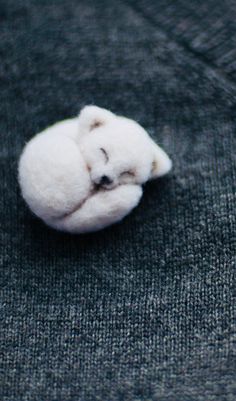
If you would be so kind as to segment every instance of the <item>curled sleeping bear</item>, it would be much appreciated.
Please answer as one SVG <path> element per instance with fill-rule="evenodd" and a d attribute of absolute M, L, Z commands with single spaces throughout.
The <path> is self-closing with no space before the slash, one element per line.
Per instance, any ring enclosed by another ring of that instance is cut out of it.
<path fill-rule="evenodd" d="M 161 176 L 167 173 L 171 167 L 171 161 L 165 152 L 152 140 L 144 129 L 137 123 L 130 119 L 116 115 L 109 111 L 95 106 L 86 106 L 81 111 L 78 117 L 59 122 L 33 137 L 25 147 L 19 161 L 19 181 L 23 197 L 33 212 L 47 224 L 56 229 L 74 233 L 82 233 L 99 230 L 124 218 L 138 204 L 142 194 L 142 185 L 147 181 Z"/>

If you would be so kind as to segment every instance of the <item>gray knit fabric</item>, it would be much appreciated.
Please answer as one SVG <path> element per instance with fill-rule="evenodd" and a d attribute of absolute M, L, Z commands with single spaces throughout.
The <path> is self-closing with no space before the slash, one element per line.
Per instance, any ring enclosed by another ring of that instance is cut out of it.
<path fill-rule="evenodd" d="M 0 283 L 0 401 L 236 401 L 235 253 L 236 245 L 236 156 L 236 111 L 235 2 L 180 0 L 95 1 L 89 0 L 2 0 L 0 7 L 0 83 L 1 93 L 0 112 L 1 138 L 0 161 L 1 256 Z M 77 236 L 63 234 L 49 229 L 31 214 L 21 198 L 17 182 L 17 161 L 25 142 L 35 133 L 57 121 L 76 114 L 83 105 L 92 103 L 135 119 L 141 123 L 173 159 L 174 167 L 170 175 L 146 185 L 144 198 L 138 208 L 121 223 L 96 234 Z"/>

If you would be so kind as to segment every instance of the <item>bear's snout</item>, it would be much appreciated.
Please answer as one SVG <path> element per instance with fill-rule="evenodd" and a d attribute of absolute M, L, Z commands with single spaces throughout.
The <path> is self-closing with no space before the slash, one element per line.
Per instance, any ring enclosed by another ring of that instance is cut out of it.
<path fill-rule="evenodd" d="M 104 174 L 95 179 L 94 182 L 95 186 L 99 188 L 110 189 L 112 189 L 114 186 L 114 181 L 111 176 L 107 175 Z"/>
<path fill-rule="evenodd" d="M 103 186 L 104 185 L 109 185 L 113 183 L 113 181 L 109 176 L 105 175 L 104 175 L 100 178 L 99 185 Z"/>

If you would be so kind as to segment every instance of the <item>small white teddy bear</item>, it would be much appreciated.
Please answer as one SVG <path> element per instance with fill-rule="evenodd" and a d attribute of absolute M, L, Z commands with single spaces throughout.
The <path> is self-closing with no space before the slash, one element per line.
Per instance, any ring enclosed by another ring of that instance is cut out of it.
<path fill-rule="evenodd" d="M 48 128 L 31 139 L 25 147 L 19 162 L 19 181 L 23 197 L 33 212 L 51 227 L 73 233 L 83 233 L 98 230 L 119 221 L 125 216 L 138 204 L 142 194 L 142 184 L 151 179 L 164 175 L 170 170 L 172 163 L 166 153 L 152 140 L 144 129 L 137 123 L 130 119 L 118 116 L 107 110 L 94 106 L 87 106 L 82 109 L 78 117 L 62 121 Z"/>

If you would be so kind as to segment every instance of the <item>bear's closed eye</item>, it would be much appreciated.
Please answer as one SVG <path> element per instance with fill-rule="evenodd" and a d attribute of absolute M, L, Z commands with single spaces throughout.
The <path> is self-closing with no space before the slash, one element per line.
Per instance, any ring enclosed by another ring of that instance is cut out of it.
<path fill-rule="evenodd" d="M 100 148 L 100 149 L 102 152 L 104 154 L 106 163 L 109 161 L 109 157 L 105 149 L 104 148 Z"/>
<path fill-rule="evenodd" d="M 132 171 L 125 171 L 121 173 L 120 176 L 122 177 L 126 176 L 133 177 L 135 176 L 135 173 Z"/>

